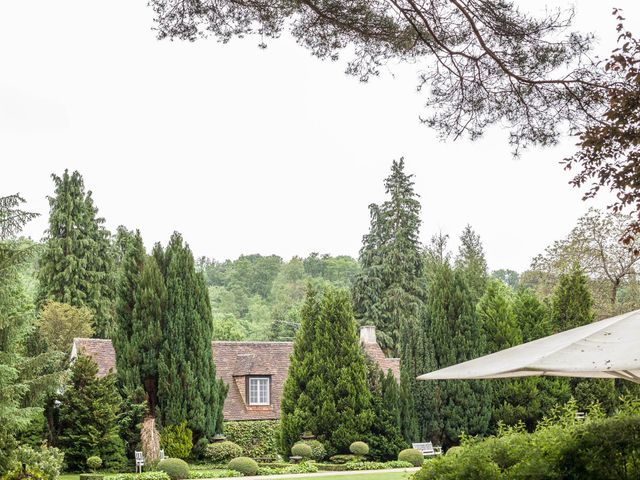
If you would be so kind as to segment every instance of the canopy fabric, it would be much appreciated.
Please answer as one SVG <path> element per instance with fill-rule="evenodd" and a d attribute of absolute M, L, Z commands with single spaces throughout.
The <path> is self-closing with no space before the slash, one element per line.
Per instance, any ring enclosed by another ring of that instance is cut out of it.
<path fill-rule="evenodd" d="M 569 330 L 432 372 L 418 376 L 417 380 L 510 378 L 539 375 L 554 376 L 606 378 L 620 378 L 640 383 L 640 310 L 627 313 Z"/>

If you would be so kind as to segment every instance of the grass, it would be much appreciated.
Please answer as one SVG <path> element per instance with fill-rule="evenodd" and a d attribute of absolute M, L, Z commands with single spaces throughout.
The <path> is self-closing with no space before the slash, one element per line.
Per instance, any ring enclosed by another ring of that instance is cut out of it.
<path fill-rule="evenodd" d="M 58 478 L 58 480 L 79 480 L 79 474 L 61 474 Z"/>

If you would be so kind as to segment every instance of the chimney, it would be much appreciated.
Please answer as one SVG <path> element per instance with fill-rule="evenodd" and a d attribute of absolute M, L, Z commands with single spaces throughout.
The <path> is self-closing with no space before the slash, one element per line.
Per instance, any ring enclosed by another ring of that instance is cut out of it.
<path fill-rule="evenodd" d="M 376 333 L 376 326 L 362 326 L 360 329 L 360 339 L 361 343 L 366 344 L 377 344 Z"/>

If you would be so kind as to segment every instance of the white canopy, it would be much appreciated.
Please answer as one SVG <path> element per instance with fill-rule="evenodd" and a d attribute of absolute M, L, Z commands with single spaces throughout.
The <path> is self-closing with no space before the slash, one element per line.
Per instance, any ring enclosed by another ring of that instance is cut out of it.
<path fill-rule="evenodd" d="M 589 324 L 478 358 L 419 376 L 417 380 L 463 379 L 481 379 L 519 377 L 538 375 L 578 377 L 613 378 L 620 378 L 640 383 L 640 309 L 632 312 Z"/>

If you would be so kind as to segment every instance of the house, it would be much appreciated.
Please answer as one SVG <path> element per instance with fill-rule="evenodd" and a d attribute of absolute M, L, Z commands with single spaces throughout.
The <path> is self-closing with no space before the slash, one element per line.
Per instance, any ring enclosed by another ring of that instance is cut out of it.
<path fill-rule="evenodd" d="M 217 374 L 229 387 L 223 410 L 224 419 L 228 421 L 235 420 L 272 420 L 280 418 L 280 404 L 293 348 L 293 342 L 212 341 L 212 348 Z M 88 355 L 97 363 L 100 377 L 116 370 L 114 349 L 110 340 L 81 338 L 75 338 L 73 344 L 71 358 L 75 358 L 80 354 Z M 360 328 L 360 339 L 365 353 L 380 366 L 383 371 L 391 370 L 398 381 L 400 377 L 400 359 L 386 357 L 377 342 L 375 327 L 365 326 Z"/>

